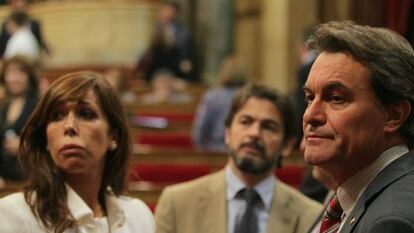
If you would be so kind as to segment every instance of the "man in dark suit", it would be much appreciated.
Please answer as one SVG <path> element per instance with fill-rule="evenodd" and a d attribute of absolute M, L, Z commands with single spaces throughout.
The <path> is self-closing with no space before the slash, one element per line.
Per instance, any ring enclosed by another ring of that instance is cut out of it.
<path fill-rule="evenodd" d="M 320 26 L 315 35 L 308 42 L 309 47 L 316 50 L 319 54 L 311 70 L 304 88 L 308 105 L 303 117 L 305 144 L 304 158 L 309 163 L 330 172 L 339 186 L 328 211 L 343 209 L 343 213 L 336 211 L 337 220 L 336 227 L 328 232 L 358 232 L 363 233 L 414 232 L 414 212 L 410 207 L 414 201 L 414 157 L 408 150 L 413 148 L 414 136 L 414 52 L 411 46 L 403 37 L 387 29 L 356 25 L 351 22 L 331 22 Z M 320 232 L 326 232 L 323 226 Z"/>
<path fill-rule="evenodd" d="M 39 46 L 44 52 L 49 53 L 50 51 L 42 36 L 41 24 L 36 20 L 32 18 L 29 18 L 28 21 L 27 26 L 28 26 L 35 37 L 39 45 Z M 1 25 L 0 40 L 0 57 L 3 57 L 6 47 L 7 43 L 11 36 L 7 29 L 6 28 L 6 22 L 3 22 L 2 27 Z M 10 2 L 10 6 L 12 11 L 18 11 L 22 12 L 27 13 L 28 4 L 29 4 L 28 0 L 11 0 Z"/>

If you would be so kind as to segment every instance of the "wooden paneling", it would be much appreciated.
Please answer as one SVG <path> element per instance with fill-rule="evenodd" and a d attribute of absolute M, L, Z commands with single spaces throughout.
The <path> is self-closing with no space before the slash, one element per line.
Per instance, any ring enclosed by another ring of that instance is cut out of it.
<path fill-rule="evenodd" d="M 56 67 L 72 65 L 87 64 L 128 65 L 132 66 L 148 46 L 156 16 L 156 11 L 159 4 L 155 1 L 108 1 L 89 0 L 85 1 L 52 1 L 33 4 L 30 9 L 30 14 L 42 23 L 44 37 L 53 53 L 49 56 L 44 56 L 43 60 L 46 67 Z M 0 17 L 8 14 L 9 10 L 6 6 L 0 9 Z"/>

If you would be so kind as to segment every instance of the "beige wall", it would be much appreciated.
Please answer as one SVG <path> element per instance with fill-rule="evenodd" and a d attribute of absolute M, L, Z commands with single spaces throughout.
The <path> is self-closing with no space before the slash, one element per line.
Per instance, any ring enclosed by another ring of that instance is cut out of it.
<path fill-rule="evenodd" d="M 263 0 L 259 1 L 245 0 L 237 0 L 236 5 L 235 40 L 235 49 L 237 56 L 247 64 L 247 68 L 251 76 L 281 90 L 286 93 L 293 91 L 296 85 L 296 70 L 299 63 L 298 46 L 298 40 L 303 29 L 310 25 L 316 24 L 317 20 L 317 0 Z"/>
<path fill-rule="evenodd" d="M 276 1 L 272 0 L 262 0 L 262 12 L 260 26 L 262 30 L 261 37 L 262 54 L 260 67 L 262 72 L 262 77 L 264 82 L 281 90 L 286 92 L 288 85 L 288 67 L 289 47 L 288 49 L 289 41 L 289 0 L 280 0 Z"/>
<path fill-rule="evenodd" d="M 103 65 L 112 64 L 117 65 L 132 66 L 148 45 L 156 16 L 157 1 L 97 0 L 84 0 L 80 1 L 55 1 L 32 4 L 31 14 L 42 22 L 45 38 L 53 52 L 51 56 L 44 57 L 44 62 L 47 67 L 74 66 L 83 64 L 96 65 Z M 235 8 L 235 18 L 233 34 L 233 47 L 236 55 L 246 64 L 246 68 L 250 77 L 261 80 L 287 93 L 293 91 L 296 85 L 296 71 L 299 61 L 297 50 L 298 37 L 305 27 L 318 22 L 319 18 L 327 20 L 348 18 L 349 0 L 234 0 Z M 197 0 L 202 9 L 197 16 L 198 29 L 211 33 L 211 28 L 206 28 L 205 21 L 200 19 L 212 17 L 214 11 L 203 8 L 209 0 Z M 9 12 L 3 6 L 0 10 L 0 17 L 4 17 Z M 217 51 L 209 48 L 206 53 Z"/>
<path fill-rule="evenodd" d="M 32 5 L 30 11 L 31 15 L 42 22 L 44 37 L 52 51 L 51 56 L 44 57 L 44 63 L 46 67 L 53 67 L 77 65 L 85 64 L 90 65 L 110 65 L 108 64 L 131 66 L 135 63 L 139 55 L 143 53 L 148 44 L 155 18 L 154 14 L 157 5 L 146 2 L 116 1 L 55 1 L 50 2 L 38 3 Z M 8 13 L 8 8 L 2 8 L 0 15 L 4 15 Z"/>
<path fill-rule="evenodd" d="M 300 64 L 299 49 L 301 43 L 301 39 L 303 31 L 308 27 L 316 25 L 319 23 L 318 14 L 318 0 L 290 0 L 289 13 L 289 34 L 288 45 L 289 49 L 288 58 L 288 71 L 286 87 L 289 93 L 290 92 L 294 91 L 297 86 L 297 71 Z"/>
<path fill-rule="evenodd" d="M 234 48 L 235 54 L 242 63 L 245 64 L 246 71 L 248 75 L 251 79 L 259 79 L 261 76 L 260 69 L 258 65 L 261 63 L 261 50 L 260 39 L 261 29 L 259 26 L 261 10 L 260 5 L 260 1 L 252 0 L 235 0 L 235 11 L 234 34 Z"/>
<path fill-rule="evenodd" d="M 297 87 L 296 79 L 297 71 L 300 61 L 298 51 L 299 41 L 303 30 L 308 26 L 317 25 L 321 21 L 349 19 L 349 8 L 350 0 L 262 0 L 258 1 L 250 0 L 235 0 L 236 7 L 235 37 L 235 49 L 237 56 L 244 60 L 252 76 L 280 90 L 285 93 L 292 93 Z"/>
<path fill-rule="evenodd" d="M 299 55 L 298 50 L 300 37 L 303 30 L 308 26 L 316 24 L 318 20 L 317 13 L 317 0 L 309 0 L 305 1 L 299 0 L 280 0 L 276 1 L 270 0 L 262 0 L 263 4 L 262 26 L 263 36 L 263 50 L 263 63 L 261 64 L 263 76 L 263 80 L 270 85 L 275 87 L 287 94 L 293 92 L 296 87 L 296 75 L 299 64 Z"/>

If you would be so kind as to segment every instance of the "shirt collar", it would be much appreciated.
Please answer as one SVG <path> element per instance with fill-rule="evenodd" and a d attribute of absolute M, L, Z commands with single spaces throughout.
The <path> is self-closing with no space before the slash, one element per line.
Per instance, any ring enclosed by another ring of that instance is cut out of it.
<path fill-rule="evenodd" d="M 75 220 L 80 224 L 81 224 L 94 218 L 92 210 L 90 208 L 84 201 L 76 192 L 76 191 L 71 188 L 70 185 L 66 184 L 67 192 L 67 199 L 68 207 Z M 105 195 L 105 200 L 107 212 L 107 217 L 112 229 L 113 226 L 122 226 L 125 222 L 125 214 L 118 202 L 117 197 L 113 195 L 111 190 L 109 188 Z"/>
<path fill-rule="evenodd" d="M 275 186 L 275 180 L 276 182 L 275 176 L 271 175 L 260 182 L 254 186 L 253 185 L 254 190 L 258 193 L 262 200 L 266 210 L 270 209 Z M 237 193 L 242 189 L 248 187 L 243 182 L 243 181 L 236 176 L 231 169 L 230 166 L 226 166 L 225 170 L 225 174 L 227 187 L 227 201 L 231 201 L 231 200 L 235 199 Z"/>
<path fill-rule="evenodd" d="M 66 184 L 67 194 L 67 201 L 70 212 L 73 216 L 76 221 L 81 221 L 85 219 L 92 218 L 93 218 L 93 213 L 91 209 L 90 208 L 76 192 L 76 191 L 72 189 L 70 185 Z"/>
<path fill-rule="evenodd" d="M 342 184 L 338 187 L 337 192 L 338 200 L 346 215 L 349 216 L 356 203 L 360 196 L 371 181 L 387 166 L 395 160 L 405 154 L 409 151 L 406 145 L 400 145 L 388 149 L 381 154 L 375 161 L 356 173 Z"/>

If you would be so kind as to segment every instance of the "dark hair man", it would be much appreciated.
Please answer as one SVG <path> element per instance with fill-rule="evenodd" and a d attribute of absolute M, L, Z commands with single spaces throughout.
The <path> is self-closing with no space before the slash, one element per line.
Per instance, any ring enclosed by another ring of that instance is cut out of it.
<path fill-rule="evenodd" d="M 162 194 L 156 209 L 156 224 L 158 233 L 241 233 L 246 232 L 253 233 L 294 233 L 305 232 L 316 218 L 320 209 L 320 205 L 275 178 L 274 173 L 279 156 L 289 154 L 295 142 L 295 126 L 294 113 L 291 102 L 274 90 L 261 85 L 253 84 L 240 89 L 233 100 L 230 112 L 225 123 L 226 127 L 225 140 L 230 156 L 226 167 L 220 171 L 195 180 L 166 188 Z"/>
<path fill-rule="evenodd" d="M 414 95 L 414 51 L 408 42 L 398 34 L 387 29 L 356 25 L 351 22 L 331 22 L 320 26 L 314 37 L 307 41 L 310 47 L 317 50 L 319 54 L 311 70 L 304 88 L 308 105 L 304 115 L 304 135 L 306 141 L 304 155 L 306 161 L 331 173 L 339 187 L 329 209 L 344 209 L 335 213 L 339 216 L 336 225 L 340 232 L 380 232 L 414 232 L 414 213 L 409 207 L 414 201 L 414 157 L 408 152 L 413 146 L 414 139 L 413 117 Z M 335 207 L 337 203 L 341 204 L 339 208 Z M 321 226 L 321 232 L 326 232 Z"/>

